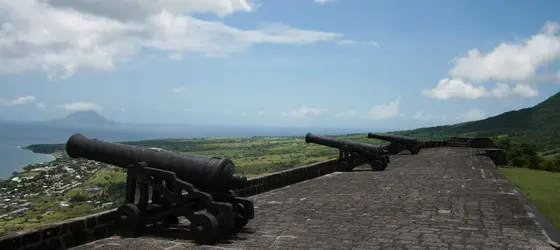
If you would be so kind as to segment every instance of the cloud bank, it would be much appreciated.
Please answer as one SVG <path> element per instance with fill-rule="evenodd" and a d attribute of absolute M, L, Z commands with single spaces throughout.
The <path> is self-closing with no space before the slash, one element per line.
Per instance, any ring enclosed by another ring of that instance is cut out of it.
<path fill-rule="evenodd" d="M 207 21 L 192 16 L 196 14 L 212 14 L 219 17 L 224 17 L 239 12 L 251 12 L 256 10 L 248 0 L 162 0 L 158 1 L 102 0 L 95 1 L 85 0 L 0 0 L 0 74 L 17 74 L 29 71 L 42 71 L 50 77 L 68 78 L 79 71 L 103 71 L 114 70 L 119 64 L 135 58 L 141 50 L 147 49 L 165 52 L 171 60 L 180 60 L 185 53 L 201 53 L 208 56 L 223 56 L 244 51 L 254 45 L 263 43 L 301 45 L 343 39 L 343 34 L 313 30 L 297 29 L 281 23 L 269 23 L 257 29 L 239 29 L 218 21 Z"/>
<path fill-rule="evenodd" d="M 553 22 L 547 22 L 540 31 L 524 41 L 515 43 L 509 42 L 503 42 L 488 53 L 484 53 L 476 49 L 469 50 L 466 55 L 455 59 L 454 65 L 448 72 L 450 77 L 441 79 L 433 89 L 425 89 L 420 92 L 424 95 L 431 98 L 443 100 L 454 99 L 475 99 L 491 97 L 502 98 L 514 96 L 525 98 L 538 97 L 539 91 L 533 84 L 544 82 L 560 83 L 560 72 L 550 73 L 540 71 L 546 71 L 546 67 L 560 60 L 560 24 Z M 495 82 L 495 86 L 490 89 L 478 84 L 486 82 Z"/>

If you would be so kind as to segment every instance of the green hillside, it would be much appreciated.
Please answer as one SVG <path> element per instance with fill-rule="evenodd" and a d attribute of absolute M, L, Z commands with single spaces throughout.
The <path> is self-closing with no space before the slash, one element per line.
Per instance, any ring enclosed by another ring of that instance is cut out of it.
<path fill-rule="evenodd" d="M 452 125 L 423 128 L 412 130 L 395 132 L 398 134 L 417 137 L 419 139 L 428 139 L 441 138 L 453 136 L 478 136 L 489 137 L 506 135 L 514 140 L 534 145 L 539 152 L 556 152 L 560 147 L 560 92 L 533 107 L 504 113 L 496 116 L 487 118 L 483 120 Z"/>

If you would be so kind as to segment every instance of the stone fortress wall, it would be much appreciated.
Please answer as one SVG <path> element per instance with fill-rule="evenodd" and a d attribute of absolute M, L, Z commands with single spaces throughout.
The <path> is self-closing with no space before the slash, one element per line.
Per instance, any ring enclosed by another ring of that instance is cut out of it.
<path fill-rule="evenodd" d="M 115 227 L 113 221 L 113 214 L 116 209 L 56 223 L 49 225 L 36 228 L 0 238 L 0 249 L 64 249 L 109 237 L 115 235 Z M 287 186 L 296 183 L 326 175 L 337 171 L 338 163 L 336 159 L 330 159 L 325 161 L 303 166 L 250 179 L 245 188 L 235 191 L 241 196 L 247 197 Z M 489 157 L 497 165 L 507 165 L 504 152 L 496 147 L 489 138 L 464 138 L 454 137 L 446 140 L 428 141 L 422 142 L 424 148 L 446 147 L 460 147 L 481 148 L 479 155 L 483 155 Z"/>

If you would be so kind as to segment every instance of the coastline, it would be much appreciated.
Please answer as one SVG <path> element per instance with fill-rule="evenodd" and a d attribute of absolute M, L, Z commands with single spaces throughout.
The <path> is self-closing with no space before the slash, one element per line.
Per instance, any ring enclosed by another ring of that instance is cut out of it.
<path fill-rule="evenodd" d="M 21 150 L 29 151 L 35 154 L 47 155 L 50 156 L 51 159 L 34 163 L 30 163 L 25 165 L 20 166 L 20 167 L 13 170 L 14 171 L 18 172 L 18 173 L 22 171 L 24 167 L 34 164 L 42 164 L 51 162 L 57 160 L 57 158 L 55 155 L 51 154 L 46 154 L 34 152 L 26 147 L 29 147 L 27 146 L 17 146 L 18 149 Z M 9 176 L 3 177 L 0 176 L 0 180 L 9 180 L 13 178 L 14 177 L 11 173 Z"/>
<path fill-rule="evenodd" d="M 33 150 L 26 148 L 30 145 L 26 146 L 17 146 L 18 149 L 23 150 L 30 151 L 35 154 L 48 155 L 52 157 L 53 159 L 49 161 L 42 162 L 40 163 L 44 163 L 56 160 L 57 159 L 55 155 L 51 154 L 49 154 L 34 152 Z"/>

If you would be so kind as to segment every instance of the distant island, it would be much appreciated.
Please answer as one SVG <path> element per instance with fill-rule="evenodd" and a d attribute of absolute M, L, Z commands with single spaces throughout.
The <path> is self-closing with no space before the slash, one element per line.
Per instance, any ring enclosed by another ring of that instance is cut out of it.
<path fill-rule="evenodd" d="M 62 125 L 66 126 L 71 125 L 83 125 L 96 126 L 119 125 L 120 123 L 110 120 L 100 115 L 94 111 L 78 111 L 72 113 L 65 117 L 44 122 L 47 124 L 54 125 Z"/>

